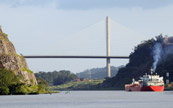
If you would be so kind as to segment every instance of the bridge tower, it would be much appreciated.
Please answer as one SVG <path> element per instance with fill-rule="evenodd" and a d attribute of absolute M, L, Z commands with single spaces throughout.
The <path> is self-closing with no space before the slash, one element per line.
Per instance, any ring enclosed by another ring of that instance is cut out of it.
<path fill-rule="evenodd" d="M 108 15 L 106 18 L 106 42 L 107 40 L 106 45 L 107 49 L 106 47 L 107 51 L 107 56 L 110 56 L 110 19 Z M 107 58 L 107 70 L 108 76 L 106 77 L 110 78 L 111 76 L 111 69 L 110 62 L 110 58 Z"/>

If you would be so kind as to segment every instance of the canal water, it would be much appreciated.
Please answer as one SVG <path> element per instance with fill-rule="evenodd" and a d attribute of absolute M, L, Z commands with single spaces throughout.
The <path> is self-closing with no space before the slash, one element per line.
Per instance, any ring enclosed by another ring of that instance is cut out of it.
<path fill-rule="evenodd" d="M 173 108 L 173 91 L 159 92 L 135 92 L 115 91 L 71 91 L 69 92 L 65 91 L 61 91 L 63 92 L 57 94 L 53 94 L 29 95 L 16 95 L 4 96 L 0 96 L 0 108 Z"/>

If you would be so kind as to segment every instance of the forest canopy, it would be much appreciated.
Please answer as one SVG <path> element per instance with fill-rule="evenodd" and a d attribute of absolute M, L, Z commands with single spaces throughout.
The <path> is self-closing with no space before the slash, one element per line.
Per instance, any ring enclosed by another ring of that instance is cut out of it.
<path fill-rule="evenodd" d="M 35 75 L 38 79 L 40 77 L 41 78 L 48 82 L 49 85 L 57 85 L 64 84 L 66 82 L 71 81 L 77 78 L 77 76 L 69 71 L 63 70 L 59 71 L 58 73 L 58 71 L 48 72 L 41 72 L 35 73 Z"/>

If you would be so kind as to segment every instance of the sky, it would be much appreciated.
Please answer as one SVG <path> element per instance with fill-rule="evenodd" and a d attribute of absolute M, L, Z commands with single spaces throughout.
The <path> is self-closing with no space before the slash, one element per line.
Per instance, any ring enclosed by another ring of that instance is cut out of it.
<path fill-rule="evenodd" d="M 153 38 L 158 35 L 162 33 L 164 35 L 173 36 L 173 29 L 172 31 L 173 20 L 172 22 L 173 16 L 172 12 L 173 10 L 173 0 L 0 0 L 0 24 L 3 30 L 8 36 L 13 43 L 15 47 L 18 54 L 29 55 L 106 55 L 106 16 L 110 16 L 110 26 L 111 34 L 110 32 L 111 42 L 111 56 L 128 56 L 138 44 L 145 40 Z M 80 72 L 88 69 L 106 66 L 106 60 L 102 59 L 27 59 L 28 67 L 35 72 L 41 71 L 68 70 L 72 71 L 74 73 Z M 126 65 L 128 62 L 128 60 L 123 60 L 111 59 L 111 65 L 114 66 Z"/>

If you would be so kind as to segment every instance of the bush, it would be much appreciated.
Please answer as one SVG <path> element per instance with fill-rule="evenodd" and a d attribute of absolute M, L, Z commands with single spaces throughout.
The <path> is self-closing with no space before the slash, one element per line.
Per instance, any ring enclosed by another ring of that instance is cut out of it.
<path fill-rule="evenodd" d="M 14 75 L 14 72 L 4 69 L 0 69 L 0 87 L 7 87 L 14 83 L 18 82 L 18 78 L 17 80 L 15 73 Z"/>
<path fill-rule="evenodd" d="M 14 72 L 4 69 L 0 69 L 0 95 L 15 94 L 26 94 L 38 92 L 38 86 L 36 85 L 34 86 L 23 83 L 19 80 L 21 79 L 20 77 L 15 75 Z"/>
<path fill-rule="evenodd" d="M 39 93 L 43 93 L 43 92 L 47 91 L 48 85 L 48 84 L 45 80 L 40 77 L 37 77 L 38 87 L 38 91 Z"/>
<path fill-rule="evenodd" d="M 0 87 L 0 95 L 8 95 L 9 93 L 9 88 L 7 87 Z"/>

